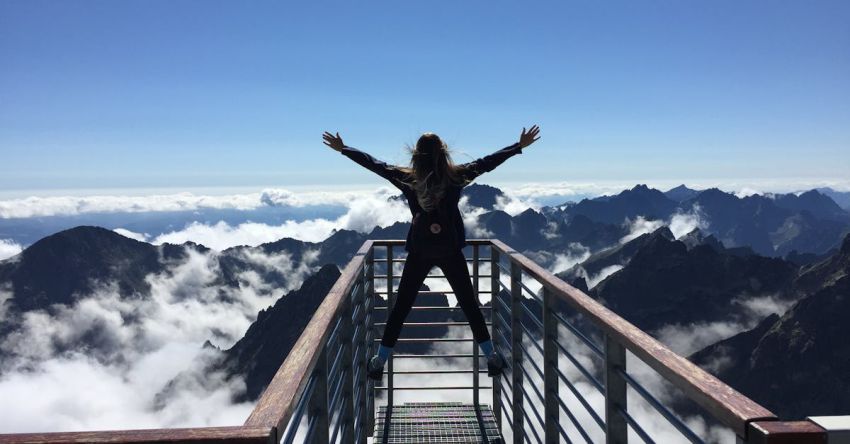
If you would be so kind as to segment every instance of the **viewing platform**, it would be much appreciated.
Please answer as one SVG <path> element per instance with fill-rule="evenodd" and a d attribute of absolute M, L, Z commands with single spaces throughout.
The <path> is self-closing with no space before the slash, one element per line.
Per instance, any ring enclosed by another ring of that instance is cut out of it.
<path fill-rule="evenodd" d="M 476 295 L 487 295 L 490 301 L 482 306 L 494 344 L 509 362 L 503 376 L 488 378 L 484 359 L 472 338 L 427 333 L 467 326 L 460 307 L 421 305 L 422 294 L 451 294 L 451 291 L 422 291 L 379 385 L 366 377 L 366 361 L 376 350 L 388 310 L 392 307 L 402 264 L 403 240 L 367 240 L 356 252 L 308 324 L 243 425 L 226 427 L 0 435 L 0 443 L 48 442 L 275 443 L 459 443 L 480 442 L 541 443 L 714 442 L 708 426 L 722 427 L 736 443 L 845 443 L 828 418 L 787 422 L 727 385 L 498 239 L 469 239 L 466 253 Z M 686 401 L 687 419 L 673 412 L 661 390 L 677 392 L 677 402 Z M 457 350 L 447 353 L 432 344 L 450 345 Z M 451 384 L 432 384 L 438 378 L 452 380 Z M 706 418 L 709 426 L 687 418 Z M 415 347 L 415 352 L 405 352 L 405 345 Z M 436 273 L 427 279 L 445 279 Z M 404 334 L 415 329 L 414 337 Z"/>

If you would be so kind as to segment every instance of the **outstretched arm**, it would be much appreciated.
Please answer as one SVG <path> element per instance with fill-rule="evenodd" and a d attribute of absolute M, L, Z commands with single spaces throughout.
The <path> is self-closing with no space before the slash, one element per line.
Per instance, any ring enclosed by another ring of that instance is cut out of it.
<path fill-rule="evenodd" d="M 462 170 L 465 178 L 470 181 L 481 175 L 494 169 L 510 157 L 516 154 L 522 154 L 522 149 L 538 140 L 537 134 L 539 133 L 539 128 L 535 125 L 530 128 L 528 132 L 523 128 L 519 141 L 500 150 L 471 162 L 461 165 Z"/>
<path fill-rule="evenodd" d="M 343 154 L 357 163 L 391 182 L 395 186 L 401 190 L 404 190 L 404 184 L 399 181 L 403 178 L 404 173 L 392 166 L 382 161 L 375 158 L 367 153 L 352 147 L 345 145 L 337 132 L 336 136 L 326 131 L 323 136 L 324 140 L 324 144 Z"/>

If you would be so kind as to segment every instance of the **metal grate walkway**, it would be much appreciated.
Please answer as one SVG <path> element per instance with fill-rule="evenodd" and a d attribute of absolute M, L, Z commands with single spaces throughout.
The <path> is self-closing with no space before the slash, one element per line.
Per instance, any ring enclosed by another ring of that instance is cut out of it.
<path fill-rule="evenodd" d="M 479 404 L 477 413 L 474 405 L 457 402 L 424 402 L 422 403 L 408 403 L 393 406 L 389 416 L 389 424 L 386 423 L 387 415 L 387 406 L 380 406 L 375 429 L 375 443 L 397 444 L 454 443 L 504 443 L 502 439 L 491 408 L 489 404 Z"/>

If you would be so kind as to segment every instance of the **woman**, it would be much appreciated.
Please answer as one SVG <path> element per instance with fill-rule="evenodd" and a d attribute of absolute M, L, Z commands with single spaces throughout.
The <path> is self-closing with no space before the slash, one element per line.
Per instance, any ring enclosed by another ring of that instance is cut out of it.
<path fill-rule="evenodd" d="M 519 141 L 494 153 L 465 164 L 456 165 L 452 162 L 447 146 L 435 133 L 425 133 L 420 137 L 411 153 L 411 161 L 408 167 L 392 166 L 374 158 L 368 154 L 344 144 L 339 134 L 323 133 L 324 144 L 343 154 L 389 181 L 401 191 L 407 200 L 413 217 L 405 245 L 407 255 L 397 293 L 397 297 L 386 324 L 378 353 L 371 357 L 367 365 L 368 376 L 374 380 L 381 381 L 384 366 L 398 338 L 404 321 L 410 310 L 424 280 L 434 265 L 442 269 L 472 329 L 474 338 L 487 359 L 489 377 L 501 374 L 506 362 L 499 352 L 494 350 L 486 324 L 475 296 L 463 249 L 467 245 L 462 218 L 457 206 L 463 188 L 480 175 L 492 170 L 514 154 L 522 154 L 521 150 L 539 139 L 539 128 L 535 124 L 527 131 L 523 128 Z"/>

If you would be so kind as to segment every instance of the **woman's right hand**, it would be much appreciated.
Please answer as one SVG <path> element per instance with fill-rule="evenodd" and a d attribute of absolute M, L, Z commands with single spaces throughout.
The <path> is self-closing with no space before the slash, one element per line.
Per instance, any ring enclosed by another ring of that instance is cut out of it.
<path fill-rule="evenodd" d="M 526 133 L 526 128 L 525 130 L 524 126 L 520 138 L 519 143 L 522 148 L 526 147 L 530 145 L 540 138 L 536 137 L 539 132 L 539 128 L 535 124 Z"/>

